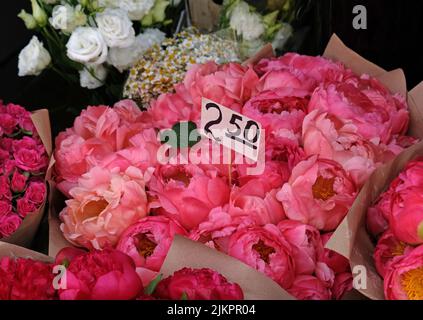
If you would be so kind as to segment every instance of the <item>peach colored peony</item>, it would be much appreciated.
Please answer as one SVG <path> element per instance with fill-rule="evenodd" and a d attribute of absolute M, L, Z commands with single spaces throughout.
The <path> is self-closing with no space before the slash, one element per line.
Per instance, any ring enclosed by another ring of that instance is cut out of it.
<path fill-rule="evenodd" d="M 61 229 L 66 239 L 75 245 L 92 249 L 100 249 L 115 245 L 123 232 L 131 225 L 147 215 L 147 198 L 143 173 L 135 167 L 130 167 L 124 172 L 120 172 L 119 168 L 108 170 L 99 167 L 95 167 L 80 178 L 77 186 L 70 191 L 72 199 L 66 201 L 66 206 L 60 214 L 62 222 Z"/>
<path fill-rule="evenodd" d="M 277 194 L 277 199 L 282 202 L 286 214 L 289 219 L 312 225 L 320 230 L 327 231 L 331 231 L 335 229 L 346 215 L 354 200 L 357 192 L 356 186 L 349 176 L 338 163 L 330 160 L 320 159 L 316 156 L 313 156 L 308 159 L 300 163 L 294 168 L 289 182 L 284 185 Z"/>

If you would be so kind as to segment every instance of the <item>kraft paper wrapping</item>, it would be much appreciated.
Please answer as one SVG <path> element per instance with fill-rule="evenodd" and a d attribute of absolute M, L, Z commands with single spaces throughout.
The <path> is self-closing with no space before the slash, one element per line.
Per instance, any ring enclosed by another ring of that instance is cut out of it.
<path fill-rule="evenodd" d="M 375 247 L 366 229 L 366 219 L 367 209 L 376 202 L 380 194 L 387 190 L 390 184 L 404 168 L 409 161 L 423 155 L 423 141 L 406 150 L 395 159 L 376 170 L 361 190 L 347 216 L 335 232 L 326 247 L 335 251 L 349 259 L 353 272 L 356 266 L 364 266 L 367 273 L 367 287 L 357 290 L 362 294 L 371 299 L 384 299 L 383 286 L 383 281 L 376 271 L 373 259 L 373 255 Z M 338 37 L 333 36 L 325 52 L 325 56 L 344 63 L 354 71 L 358 73 L 365 73 L 376 77 L 394 93 L 400 93 L 407 97 L 410 114 L 410 124 L 408 134 L 417 138 L 423 139 L 423 82 L 407 94 L 405 75 L 400 69 L 388 72 L 361 57 L 345 46 Z"/>
<path fill-rule="evenodd" d="M 45 202 L 38 211 L 25 217 L 20 227 L 14 234 L 7 238 L 1 239 L 1 241 L 25 247 L 30 247 L 43 217 L 46 201 Z M 34 112 L 32 115 L 32 120 L 43 143 L 50 158 L 52 151 L 52 143 L 51 130 L 48 110 L 43 109 Z M 52 167 L 50 164 L 46 173 L 46 181 L 50 179 Z"/>
<path fill-rule="evenodd" d="M 51 263 L 54 262 L 54 259 L 50 257 L 34 251 L 8 243 L 4 243 L 0 242 L 0 258 L 4 257 L 19 258 L 31 259 L 47 263 Z"/>
<path fill-rule="evenodd" d="M 228 279 L 228 281 L 238 283 L 243 291 L 245 300 L 292 300 L 294 299 L 275 282 L 263 274 L 248 266 L 238 260 L 208 247 L 200 243 L 189 240 L 181 236 L 175 236 L 175 238 L 160 272 L 165 277 L 172 275 L 174 272 L 186 267 L 196 269 L 209 268 L 218 272 Z"/>
<path fill-rule="evenodd" d="M 222 6 L 215 3 L 211 0 L 189 0 L 189 6 L 191 19 L 192 21 L 192 25 L 200 30 L 204 31 L 211 32 L 217 29 L 219 23 L 219 19 Z"/>

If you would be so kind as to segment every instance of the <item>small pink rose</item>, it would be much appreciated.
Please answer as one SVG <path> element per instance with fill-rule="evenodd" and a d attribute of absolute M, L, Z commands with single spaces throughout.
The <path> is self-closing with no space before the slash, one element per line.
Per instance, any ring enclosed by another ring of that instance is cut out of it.
<path fill-rule="evenodd" d="M 34 181 L 30 183 L 26 191 L 25 196 L 28 200 L 38 206 L 42 204 L 44 201 L 46 197 L 47 190 L 46 186 L 44 182 Z"/>
<path fill-rule="evenodd" d="M 6 200 L 0 200 L 0 218 L 3 217 L 7 216 L 12 210 L 12 206 L 10 202 Z"/>
<path fill-rule="evenodd" d="M 13 213 L 10 214 L 1 218 L 0 219 L 0 238 L 6 238 L 12 235 L 20 226 L 22 222 L 22 219 L 17 215 Z"/>
<path fill-rule="evenodd" d="M 18 193 L 20 193 L 24 191 L 26 187 L 26 183 L 28 179 L 28 176 L 24 174 L 21 174 L 17 169 L 13 174 L 11 182 L 11 187 L 13 192 Z"/>
<path fill-rule="evenodd" d="M 0 127 L 5 134 L 8 135 L 9 135 L 13 134 L 18 123 L 16 119 L 12 116 L 6 113 L 2 113 L 1 115 L 0 113 Z"/>
<path fill-rule="evenodd" d="M 29 214 L 30 214 L 34 213 L 37 209 L 36 205 L 29 200 L 25 197 L 17 200 L 17 211 L 19 215 L 23 218 L 24 218 Z"/>
<path fill-rule="evenodd" d="M 11 200 L 12 198 L 12 194 L 10 188 L 10 184 L 9 179 L 7 175 L 0 175 L 0 200 L 2 199 Z"/>

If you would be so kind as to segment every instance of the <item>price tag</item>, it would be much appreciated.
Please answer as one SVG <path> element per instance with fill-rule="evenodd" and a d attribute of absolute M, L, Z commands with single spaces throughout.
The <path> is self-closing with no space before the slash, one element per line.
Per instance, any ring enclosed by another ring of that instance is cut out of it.
<path fill-rule="evenodd" d="M 237 152 L 254 161 L 258 161 L 262 142 L 262 127 L 260 123 L 217 103 L 203 97 L 202 102 L 201 125 L 203 135 Z"/>

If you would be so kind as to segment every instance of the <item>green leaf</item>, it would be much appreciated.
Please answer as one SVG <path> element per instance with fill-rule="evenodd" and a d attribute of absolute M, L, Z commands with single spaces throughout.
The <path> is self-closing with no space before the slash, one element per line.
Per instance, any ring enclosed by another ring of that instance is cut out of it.
<path fill-rule="evenodd" d="M 188 297 L 187 293 L 185 292 L 183 292 L 181 296 L 181 299 L 179 300 L 189 300 Z"/>
<path fill-rule="evenodd" d="M 68 268 L 70 264 L 70 261 L 69 260 L 65 258 L 62 262 L 61 265 L 62 265 L 66 268 Z"/>
<path fill-rule="evenodd" d="M 148 295 L 152 295 L 156 289 L 157 285 L 159 284 L 163 277 L 163 275 L 161 274 L 156 277 L 156 278 L 152 280 L 148 286 L 144 289 L 144 294 Z"/>

